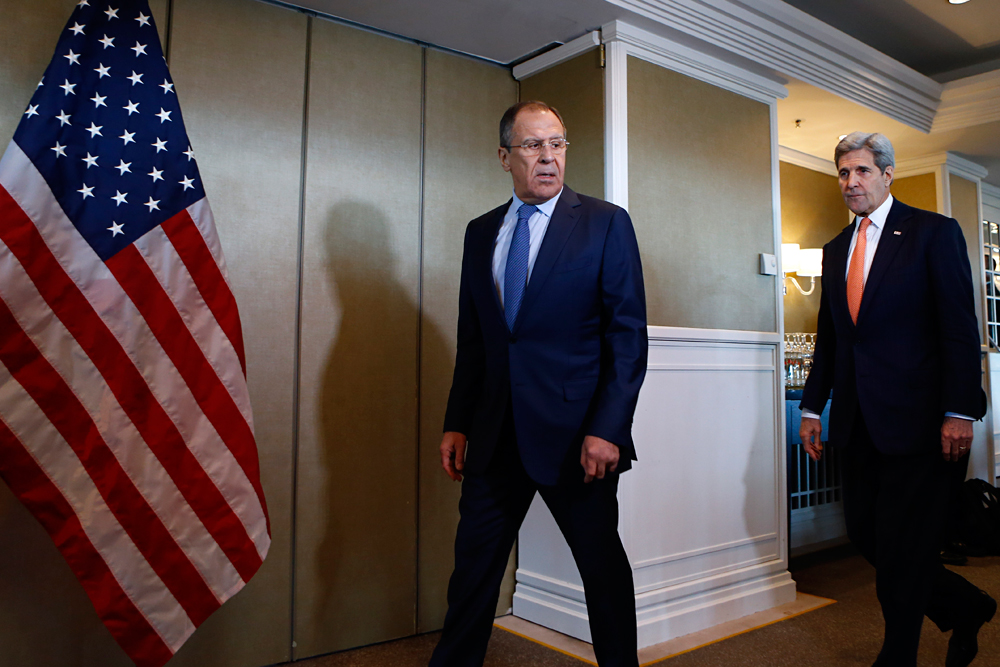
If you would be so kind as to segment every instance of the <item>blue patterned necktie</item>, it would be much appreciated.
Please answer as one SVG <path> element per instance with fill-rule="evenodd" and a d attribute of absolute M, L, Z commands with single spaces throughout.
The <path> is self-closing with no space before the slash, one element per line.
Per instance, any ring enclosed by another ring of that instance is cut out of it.
<path fill-rule="evenodd" d="M 522 303 L 527 282 L 530 239 L 528 220 L 538 209 L 535 205 L 522 204 L 517 211 L 518 219 L 513 232 L 505 266 L 504 289 L 504 301 L 505 317 L 508 327 L 512 330 Z"/>

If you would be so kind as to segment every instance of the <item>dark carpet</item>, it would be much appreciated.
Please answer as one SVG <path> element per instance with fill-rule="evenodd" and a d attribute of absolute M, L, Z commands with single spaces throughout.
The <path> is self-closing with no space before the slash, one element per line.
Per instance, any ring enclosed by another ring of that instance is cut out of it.
<path fill-rule="evenodd" d="M 881 644 L 882 620 L 874 590 L 874 571 L 850 546 L 792 560 L 791 570 L 799 591 L 836 600 L 835 604 L 653 663 L 667 667 L 868 667 L 875 659 Z M 425 667 L 438 638 L 438 632 L 286 664 L 295 667 Z M 485 667 L 579 667 L 586 663 L 496 628 L 492 635 Z M 1000 594 L 1000 557 L 969 558 L 969 564 L 954 569 L 996 598 Z M 931 622 L 925 620 L 917 667 L 943 667 L 949 635 L 941 633 Z M 980 652 L 972 667 L 1000 667 L 1000 620 L 1000 615 L 984 627 L 979 634 Z"/>

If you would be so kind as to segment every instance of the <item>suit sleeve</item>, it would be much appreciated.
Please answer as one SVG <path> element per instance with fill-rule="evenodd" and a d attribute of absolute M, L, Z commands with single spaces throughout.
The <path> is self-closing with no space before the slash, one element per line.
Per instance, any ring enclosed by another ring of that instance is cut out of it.
<path fill-rule="evenodd" d="M 631 435 L 631 426 L 640 388 L 646 372 L 648 349 L 645 293 L 639 252 L 633 225 L 626 211 L 617 209 L 611 221 L 605 243 L 601 273 L 602 311 L 601 374 L 593 408 L 584 427 L 584 434 L 601 437 L 628 451 L 634 457 Z"/>
<path fill-rule="evenodd" d="M 471 276 L 469 242 L 472 224 L 466 230 L 459 295 L 459 309 L 456 360 L 452 384 L 449 396 L 444 424 L 444 431 L 454 431 L 469 435 L 476 403 L 482 393 L 485 371 L 485 347 L 478 314 L 472 297 L 470 284 Z"/>
<path fill-rule="evenodd" d="M 829 243 L 825 249 L 823 258 L 820 307 L 817 322 L 817 331 L 811 369 L 804 388 L 800 407 L 821 415 L 834 385 L 836 363 L 837 338 L 829 303 L 830 295 L 828 284 L 838 284 L 833 272 L 838 270 L 831 266 L 833 260 L 829 260 Z"/>
<path fill-rule="evenodd" d="M 935 314 L 942 361 L 942 411 L 962 414 L 978 419 L 985 415 L 985 397 L 981 388 L 980 337 L 977 319 L 970 263 L 964 236 L 958 223 L 953 219 L 947 219 L 934 226 L 934 240 L 929 246 L 928 266 L 935 306 Z"/>

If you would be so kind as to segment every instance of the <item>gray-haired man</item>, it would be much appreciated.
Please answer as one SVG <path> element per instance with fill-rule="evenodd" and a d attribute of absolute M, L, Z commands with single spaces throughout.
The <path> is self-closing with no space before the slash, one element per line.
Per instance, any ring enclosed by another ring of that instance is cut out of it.
<path fill-rule="evenodd" d="M 945 666 L 966 667 L 976 657 L 978 629 L 993 617 L 997 604 L 984 592 L 942 566 L 938 558 L 954 469 L 968 453 L 972 439 L 972 421 L 985 415 L 985 397 L 980 386 L 979 336 L 969 259 L 961 229 L 956 220 L 908 206 L 890 196 L 894 165 L 893 145 L 882 135 L 856 132 L 844 138 L 834 151 L 842 194 L 856 220 L 824 247 L 822 294 L 812 370 L 803 392 L 801 436 L 806 450 L 817 461 L 822 453 L 819 415 L 833 389 L 829 441 L 842 450 L 844 511 L 849 537 L 876 570 L 876 588 L 885 621 L 885 639 L 875 666 L 914 667 L 924 614 L 945 631 L 953 630 Z"/>

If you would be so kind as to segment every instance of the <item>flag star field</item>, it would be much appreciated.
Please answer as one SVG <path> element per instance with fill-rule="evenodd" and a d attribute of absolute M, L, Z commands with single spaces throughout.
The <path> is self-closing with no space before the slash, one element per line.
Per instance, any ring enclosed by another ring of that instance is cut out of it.
<path fill-rule="evenodd" d="M 103 8 L 91 2 L 77 7 L 70 25 L 59 39 L 55 55 L 21 120 L 14 139 L 39 170 L 73 224 L 104 261 L 158 225 L 205 196 L 181 116 L 177 98 L 151 17 L 140 12 L 130 16 L 116 7 Z"/>

